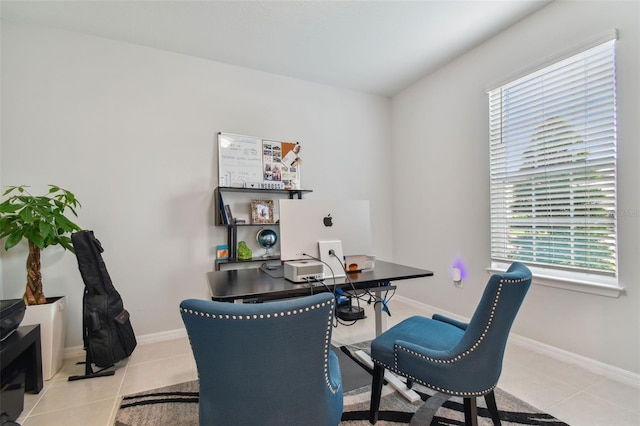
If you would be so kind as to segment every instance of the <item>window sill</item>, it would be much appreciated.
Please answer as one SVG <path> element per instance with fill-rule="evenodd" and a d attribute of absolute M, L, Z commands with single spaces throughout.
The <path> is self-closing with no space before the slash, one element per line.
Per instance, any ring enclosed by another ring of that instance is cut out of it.
<path fill-rule="evenodd" d="M 532 284 L 555 288 L 614 298 L 617 298 L 621 295 L 626 293 L 624 287 L 603 284 L 582 280 L 556 277 L 537 272 L 532 269 L 533 277 Z M 492 273 L 498 273 L 505 272 L 507 268 L 493 267 L 487 267 L 487 272 Z"/>

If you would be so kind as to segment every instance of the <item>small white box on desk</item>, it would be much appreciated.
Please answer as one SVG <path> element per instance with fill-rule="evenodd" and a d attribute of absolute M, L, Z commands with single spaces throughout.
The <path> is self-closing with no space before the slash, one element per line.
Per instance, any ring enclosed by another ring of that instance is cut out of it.
<path fill-rule="evenodd" d="M 284 278 L 292 282 L 301 283 L 316 280 L 322 280 L 324 277 L 324 266 L 322 262 L 314 260 L 302 260 L 298 261 L 289 261 L 284 263 Z"/>

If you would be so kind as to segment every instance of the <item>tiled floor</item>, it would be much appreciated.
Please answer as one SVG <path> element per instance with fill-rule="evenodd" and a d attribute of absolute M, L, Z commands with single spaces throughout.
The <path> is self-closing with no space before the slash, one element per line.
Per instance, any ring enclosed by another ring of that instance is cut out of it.
<path fill-rule="evenodd" d="M 25 399 L 25 408 L 18 422 L 24 426 L 102 426 L 113 425 L 120 398 L 124 395 L 196 379 L 197 373 L 187 338 L 182 338 L 153 344 L 139 345 L 128 361 L 121 362 L 114 376 L 71 382 L 67 381 L 68 376 L 85 372 L 83 366 L 74 364 L 82 359 L 68 359 L 59 373 L 50 381 L 45 382 L 44 389 L 37 395 L 26 394 Z M 503 389 L 541 409 L 572 425 L 604 425 L 609 426 L 640 425 L 640 388 L 614 381 L 511 343 L 507 349 L 502 376 L 498 385 Z M 334 331 L 333 339 L 336 344 L 352 343 L 372 338 L 374 334 L 373 312 L 367 307 L 367 318 L 350 327 L 340 325 Z M 386 320 L 388 327 L 413 314 L 431 315 L 396 299 L 390 305 L 394 315 Z"/>

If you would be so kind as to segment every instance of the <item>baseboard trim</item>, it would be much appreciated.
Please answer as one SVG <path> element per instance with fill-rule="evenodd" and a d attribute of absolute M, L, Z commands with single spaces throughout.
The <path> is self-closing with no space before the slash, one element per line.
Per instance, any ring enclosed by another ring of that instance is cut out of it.
<path fill-rule="evenodd" d="M 535 340 L 512 333 L 509 338 L 513 343 L 531 350 L 548 356 L 558 360 L 584 369 L 603 376 L 610 379 L 634 386 L 640 387 L 640 375 L 587 357 L 536 341 Z"/>
<path fill-rule="evenodd" d="M 186 328 L 181 328 L 177 329 L 161 332 L 144 335 L 137 337 L 137 342 L 142 345 L 143 344 L 155 343 L 163 341 L 172 340 L 180 338 L 187 338 Z"/>
<path fill-rule="evenodd" d="M 187 337 L 186 329 L 182 328 L 178 329 L 144 335 L 136 336 L 137 343 L 140 345 L 159 342 Z M 80 356 L 85 357 L 84 346 L 76 346 L 74 347 L 69 347 L 65 348 L 64 355 L 64 359 L 72 358 Z"/>
<path fill-rule="evenodd" d="M 563 362 L 582 368 L 610 379 L 634 386 L 640 387 L 640 374 L 638 374 L 589 358 L 513 333 L 511 333 L 509 337 L 510 342 L 535 352 L 543 354 Z M 431 315 L 436 312 L 457 320 L 468 322 L 469 318 L 462 317 L 458 315 L 438 309 L 430 305 L 419 302 L 400 295 L 397 295 L 393 298 L 406 304 L 425 311 L 425 315 Z"/>

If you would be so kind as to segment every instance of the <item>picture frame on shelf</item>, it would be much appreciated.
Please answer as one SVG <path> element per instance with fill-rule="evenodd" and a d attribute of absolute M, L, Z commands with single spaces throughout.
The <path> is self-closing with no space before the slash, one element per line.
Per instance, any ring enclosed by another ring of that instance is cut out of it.
<path fill-rule="evenodd" d="M 251 200 L 251 211 L 252 223 L 257 224 L 270 224 L 274 223 L 274 204 L 273 200 Z"/>
<path fill-rule="evenodd" d="M 228 260 L 229 258 L 229 246 L 227 245 L 219 245 L 217 246 L 216 247 L 216 260 Z"/>

